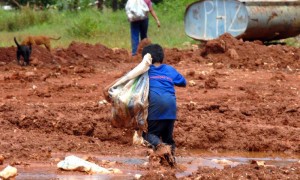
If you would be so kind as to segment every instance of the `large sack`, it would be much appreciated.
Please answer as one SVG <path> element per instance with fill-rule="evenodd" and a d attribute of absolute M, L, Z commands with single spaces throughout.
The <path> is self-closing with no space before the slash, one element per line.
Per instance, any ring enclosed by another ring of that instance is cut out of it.
<path fill-rule="evenodd" d="M 143 59 L 143 61 L 132 70 L 122 77 L 116 81 L 116 83 L 109 88 L 108 93 L 110 98 L 112 102 L 112 111 L 113 117 L 112 124 L 116 127 L 137 127 L 141 130 L 146 130 L 147 125 L 146 121 L 148 114 L 148 105 L 149 83 L 148 70 L 150 65 L 152 64 L 152 59 L 150 54 L 146 54 Z"/>

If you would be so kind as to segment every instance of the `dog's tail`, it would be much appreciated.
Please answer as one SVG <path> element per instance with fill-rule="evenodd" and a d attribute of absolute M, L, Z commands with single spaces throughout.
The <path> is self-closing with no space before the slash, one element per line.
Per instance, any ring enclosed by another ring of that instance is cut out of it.
<path fill-rule="evenodd" d="M 49 38 L 49 39 L 56 40 L 58 40 L 62 38 L 60 37 L 56 38 L 50 37 Z"/>
<path fill-rule="evenodd" d="M 14 37 L 15 44 L 16 44 L 19 49 L 20 47 L 20 46 L 16 39 L 16 37 Z"/>

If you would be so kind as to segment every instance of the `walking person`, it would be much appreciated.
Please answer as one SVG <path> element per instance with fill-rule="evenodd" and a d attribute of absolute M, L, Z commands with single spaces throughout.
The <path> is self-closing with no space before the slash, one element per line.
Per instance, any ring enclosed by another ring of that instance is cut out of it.
<path fill-rule="evenodd" d="M 160 27 L 160 22 L 152 6 L 152 4 L 151 0 L 128 0 L 127 5 L 126 3 L 126 8 L 127 16 L 129 12 L 130 14 L 130 10 L 128 10 L 129 6 L 128 4 L 137 2 L 142 5 L 147 6 L 147 9 L 144 10 L 144 14 L 142 17 L 134 18 L 128 18 L 130 22 L 131 41 L 132 53 L 131 51 L 132 56 L 135 56 L 137 54 L 137 50 L 140 40 L 144 40 L 142 39 L 149 37 L 147 36 L 149 21 L 148 15 L 150 11 L 151 16 L 152 15 L 156 22 L 158 27 Z M 138 13 L 131 13 L 131 15 L 133 15 Z"/>

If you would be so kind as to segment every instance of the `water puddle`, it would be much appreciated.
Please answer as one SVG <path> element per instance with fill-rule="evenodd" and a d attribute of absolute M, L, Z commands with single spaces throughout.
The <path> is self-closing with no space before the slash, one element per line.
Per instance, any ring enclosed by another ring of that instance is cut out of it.
<path fill-rule="evenodd" d="M 123 179 L 121 180 L 134 179 L 135 174 L 143 174 L 147 172 L 138 167 L 142 166 L 149 161 L 146 157 L 129 157 L 107 156 L 97 156 L 96 159 L 100 161 L 106 160 L 110 162 L 117 162 L 123 166 L 115 168 L 122 170 L 123 174 L 95 175 L 89 175 L 82 173 L 78 172 L 62 171 L 56 169 L 56 164 L 31 164 L 28 166 L 18 166 L 18 176 L 15 178 L 18 180 L 90 180 L 107 179 L 114 180 Z M 176 175 L 177 178 L 184 177 L 189 175 L 196 171 L 199 167 L 203 166 L 222 169 L 224 166 L 220 162 L 230 162 L 229 166 L 235 166 L 239 164 L 248 164 L 252 161 L 263 161 L 269 165 L 282 166 L 286 166 L 292 163 L 299 161 L 300 155 L 295 155 L 291 157 L 284 156 L 280 156 L 275 154 L 271 154 L 246 153 L 248 154 L 240 153 L 214 153 L 200 152 L 194 151 L 196 152 L 191 152 L 191 156 L 181 157 L 177 157 L 176 159 L 178 163 L 186 168 L 184 172 L 178 172 Z"/>
<path fill-rule="evenodd" d="M 250 161 L 263 161 L 267 164 L 269 165 L 280 166 L 286 166 L 292 163 L 299 161 L 300 157 L 300 154 L 292 154 L 278 153 L 258 152 L 238 152 L 234 151 L 226 152 L 217 152 L 219 153 L 212 152 L 208 153 L 207 151 L 203 151 L 195 150 L 190 152 L 193 155 L 199 156 L 203 158 L 208 160 L 219 159 L 224 159 L 235 162 L 243 164 L 248 164 L 252 162 Z"/>

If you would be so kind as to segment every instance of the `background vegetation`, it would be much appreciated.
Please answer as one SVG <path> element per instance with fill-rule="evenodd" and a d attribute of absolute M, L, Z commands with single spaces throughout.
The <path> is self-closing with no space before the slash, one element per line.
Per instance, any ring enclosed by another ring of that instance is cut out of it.
<path fill-rule="evenodd" d="M 13 39 L 14 35 L 20 42 L 26 35 L 46 35 L 56 37 L 61 36 L 62 38 L 58 41 L 53 41 L 53 47 L 66 47 L 73 41 L 79 41 L 93 44 L 100 43 L 112 48 L 115 47 L 130 49 L 130 29 L 124 9 L 119 9 L 115 11 L 105 5 L 101 11 L 95 6 L 86 6 L 89 8 L 80 8 L 80 10 L 72 10 L 68 9 L 64 10 L 59 9 L 60 3 L 55 6 L 47 6 L 49 7 L 42 10 L 33 10 L 33 7 L 19 9 L 8 11 L 0 10 L 0 46 L 9 46 L 14 45 Z M 173 47 L 184 48 L 187 44 L 194 43 L 194 40 L 186 36 L 184 29 L 184 14 L 186 6 L 196 0 L 166 0 L 159 3 L 153 4 L 155 10 L 161 22 L 161 28 L 157 27 L 154 20 L 151 15 L 148 35 L 152 40 L 154 42 L 159 43 L 166 47 Z"/>
<path fill-rule="evenodd" d="M 53 47 L 66 47 L 73 41 L 79 41 L 93 44 L 100 43 L 111 48 L 116 47 L 130 49 L 130 31 L 124 8 L 124 4 L 128 0 L 102 0 L 102 6 L 98 6 L 94 0 L 66 0 L 62 1 L 56 0 L 22 0 L 16 1 L 0 1 L 0 5 L 11 5 L 15 8 L 9 11 L 5 10 L 0 10 L 0 46 L 14 46 L 13 37 L 17 37 L 20 42 L 25 36 L 32 35 L 46 35 L 56 37 L 63 37 L 58 41 L 52 41 Z M 187 6 L 197 0 L 152 0 L 154 8 L 161 22 L 161 28 L 158 29 L 154 20 L 150 15 L 150 22 L 148 35 L 153 42 L 161 44 L 165 47 L 171 47 L 184 48 L 194 43 L 200 43 L 193 40 L 186 35 L 184 29 L 184 13 Z M 299 39 L 291 38 L 286 40 L 289 45 L 300 47 Z"/>

